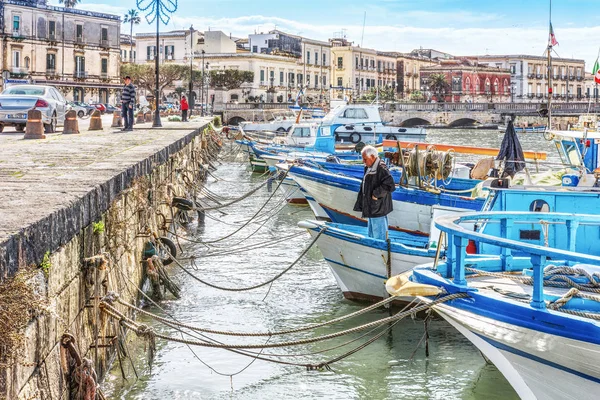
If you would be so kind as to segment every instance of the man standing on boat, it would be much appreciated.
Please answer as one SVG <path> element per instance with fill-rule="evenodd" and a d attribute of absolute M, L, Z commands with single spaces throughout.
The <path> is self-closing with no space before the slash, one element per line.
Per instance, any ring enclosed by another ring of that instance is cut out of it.
<path fill-rule="evenodd" d="M 368 219 L 368 235 L 375 239 L 386 240 L 387 236 L 388 222 L 387 216 L 393 209 L 391 193 L 395 190 L 395 183 L 385 163 L 379 158 L 377 150 L 372 146 L 365 146 L 361 152 L 365 167 L 364 175 L 360 190 L 353 210 L 362 212 L 362 217 Z"/>

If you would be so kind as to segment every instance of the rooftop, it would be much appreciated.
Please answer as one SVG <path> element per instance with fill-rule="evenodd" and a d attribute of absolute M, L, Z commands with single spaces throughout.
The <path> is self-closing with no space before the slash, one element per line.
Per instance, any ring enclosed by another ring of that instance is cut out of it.
<path fill-rule="evenodd" d="M 109 19 L 117 21 L 121 21 L 121 17 L 117 15 L 101 13 L 90 11 L 61 7 L 53 6 L 26 1 L 12 0 L 3 0 L 4 5 L 13 5 L 51 11 L 64 13 L 78 15 L 93 17 L 98 18 Z"/>

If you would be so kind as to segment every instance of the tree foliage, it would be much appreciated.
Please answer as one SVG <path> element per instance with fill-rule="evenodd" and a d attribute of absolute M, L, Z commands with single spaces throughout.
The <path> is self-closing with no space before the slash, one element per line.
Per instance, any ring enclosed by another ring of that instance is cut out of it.
<path fill-rule="evenodd" d="M 155 70 L 154 65 L 146 64 L 123 64 L 121 67 L 121 77 L 130 76 L 137 87 L 153 92 L 155 89 Z M 170 86 L 173 82 L 184 79 L 187 73 L 189 77 L 189 68 L 185 65 L 168 63 L 160 66 L 159 71 L 159 85 L 161 93 L 166 86 Z"/>
<path fill-rule="evenodd" d="M 210 71 L 209 77 L 210 81 L 209 85 L 213 88 L 217 87 L 221 88 L 225 88 L 229 90 L 238 89 L 244 83 L 249 83 L 253 82 L 254 78 L 254 74 L 252 71 L 248 71 L 229 69 L 223 70 L 216 70 Z"/>
<path fill-rule="evenodd" d="M 379 88 L 372 88 L 366 93 L 361 96 L 360 100 L 370 101 L 374 101 L 378 97 L 379 101 L 394 101 L 396 96 L 395 89 L 391 87 L 381 87 Z"/>
<path fill-rule="evenodd" d="M 61 4 L 64 4 L 65 8 L 73 8 L 80 2 L 77 0 L 59 0 L 60 5 Z"/>
<path fill-rule="evenodd" d="M 445 96 L 448 94 L 450 87 L 446 79 L 445 74 L 441 73 L 434 73 L 429 76 L 429 87 L 432 93 L 436 95 L 437 101 L 441 102 L 445 102 Z"/>

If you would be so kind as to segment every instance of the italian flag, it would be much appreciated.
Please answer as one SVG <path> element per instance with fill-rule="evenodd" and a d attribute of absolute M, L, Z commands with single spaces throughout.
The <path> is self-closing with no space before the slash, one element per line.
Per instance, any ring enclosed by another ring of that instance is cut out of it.
<path fill-rule="evenodd" d="M 594 65 L 593 71 L 594 79 L 597 84 L 600 83 L 600 65 L 598 59 L 598 57 Z"/>

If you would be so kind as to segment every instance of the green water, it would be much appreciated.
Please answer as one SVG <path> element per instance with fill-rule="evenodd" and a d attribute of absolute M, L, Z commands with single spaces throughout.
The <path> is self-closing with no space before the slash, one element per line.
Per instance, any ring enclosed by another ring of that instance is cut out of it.
<path fill-rule="evenodd" d="M 518 398 L 511 387 L 494 366 L 486 362 L 477 350 L 453 328 L 442 320 L 432 320 L 429 325 L 429 357 L 425 357 L 423 319 L 408 319 L 400 322 L 387 334 L 361 351 L 332 365 L 331 371 L 308 371 L 302 367 L 274 364 L 241 356 L 224 350 L 199 347 L 193 348 L 195 354 L 184 344 L 158 341 L 156 355 L 152 368 L 147 365 L 143 343 L 131 338 L 128 343 L 139 379 L 135 379 L 131 362 L 125 361 L 122 366 L 129 380 L 122 379 L 118 360 L 102 386 L 108 398 L 121 399 L 481 399 L 489 400 Z M 193 280 L 175 266 L 169 266 L 169 272 L 182 288 L 182 298 L 161 303 L 165 311 L 150 307 L 150 311 L 163 315 L 168 314 L 183 322 L 213 329 L 252 332 L 282 330 L 329 320 L 360 309 L 363 305 L 347 301 L 342 296 L 328 267 L 317 248 L 313 248 L 290 272 L 269 287 L 247 292 L 225 292 L 207 287 Z M 270 279 L 296 259 L 311 239 L 296 225 L 299 220 L 312 218 L 309 208 L 282 205 L 278 213 L 265 220 L 264 226 L 254 234 L 259 225 L 250 225 L 238 234 L 207 249 L 202 245 L 183 242 L 185 256 L 197 255 L 195 274 L 205 280 L 227 287 L 250 286 Z M 213 212 L 202 229 L 194 224 L 184 233 L 187 237 L 206 241 L 218 239 L 237 229 L 240 222 L 249 219 L 269 196 L 265 190 L 225 210 L 227 216 Z M 235 197 L 248 191 L 263 179 L 249 173 L 245 164 L 225 161 L 214 174 L 227 180 L 212 181 L 207 185 L 211 191 L 226 197 Z M 267 349 L 264 353 L 291 354 L 309 354 L 303 357 L 285 357 L 281 360 L 312 363 L 330 359 L 362 343 L 363 339 L 346 347 L 319 354 L 313 353 L 340 345 L 363 334 L 358 333 L 323 342 L 291 348 Z M 429 142 L 486 146 L 493 147 L 500 143 L 501 135 L 493 131 L 431 130 L 428 137 Z M 333 333 L 387 316 L 387 310 L 379 310 L 339 324 L 308 332 L 272 339 L 272 341 L 291 340 Z M 524 149 L 553 152 L 552 145 L 537 135 L 523 134 L 521 138 Z M 247 253 L 229 254 L 230 250 L 251 244 L 264 244 L 293 233 L 300 233 L 297 237 L 272 247 L 262 247 Z M 266 338 L 237 338 L 209 335 L 225 343 L 264 343 Z M 145 318 L 137 318 L 164 333 L 177 337 L 177 332 Z M 276 197 L 272 206 L 265 208 L 273 213 L 278 210 Z M 220 252 L 217 256 L 206 257 L 207 251 Z M 552 152 L 552 161 L 558 161 Z"/>

